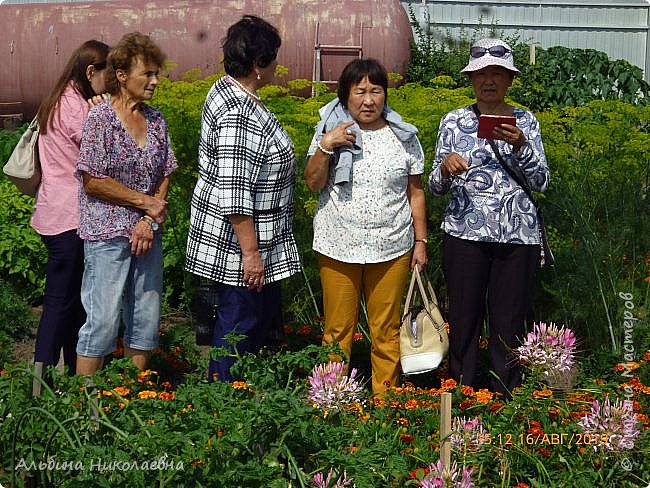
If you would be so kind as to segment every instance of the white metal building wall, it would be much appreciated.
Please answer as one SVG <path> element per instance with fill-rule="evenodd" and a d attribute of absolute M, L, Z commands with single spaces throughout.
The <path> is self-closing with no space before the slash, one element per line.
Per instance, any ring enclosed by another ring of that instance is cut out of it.
<path fill-rule="evenodd" d="M 518 34 L 520 40 L 546 48 L 559 45 L 571 48 L 594 49 L 607 53 L 610 59 L 623 59 L 643 69 L 646 81 L 650 81 L 650 6 L 647 1 L 641 0 L 578 1 L 574 0 L 539 1 L 505 0 L 412 0 L 411 4 L 421 26 L 425 26 L 428 12 L 429 23 L 428 28 L 433 32 L 458 36 L 463 28 L 470 34 L 478 24 L 487 27 L 493 24 L 506 35 Z M 404 7 L 408 9 L 408 1 L 402 0 Z"/>

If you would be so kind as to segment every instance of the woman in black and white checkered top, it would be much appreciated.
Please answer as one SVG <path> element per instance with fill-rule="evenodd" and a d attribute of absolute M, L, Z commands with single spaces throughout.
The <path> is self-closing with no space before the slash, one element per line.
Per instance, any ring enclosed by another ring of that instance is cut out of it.
<path fill-rule="evenodd" d="M 203 110 L 199 155 L 199 177 L 193 194 L 187 250 L 186 270 L 218 283 L 219 304 L 212 345 L 230 348 L 224 336 L 231 332 L 246 335 L 246 339 L 237 343 L 237 351 L 257 353 L 262 345 L 272 322 L 280 312 L 280 280 L 298 272 L 300 268 L 296 243 L 292 233 L 295 162 L 293 143 L 274 115 L 267 110 L 256 91 L 268 83 L 274 75 L 281 40 L 276 28 L 257 17 L 247 15 L 229 28 L 223 45 L 225 76 L 216 82 L 208 93 Z M 235 358 L 224 357 L 210 363 L 209 380 L 232 381 L 230 370 Z"/>

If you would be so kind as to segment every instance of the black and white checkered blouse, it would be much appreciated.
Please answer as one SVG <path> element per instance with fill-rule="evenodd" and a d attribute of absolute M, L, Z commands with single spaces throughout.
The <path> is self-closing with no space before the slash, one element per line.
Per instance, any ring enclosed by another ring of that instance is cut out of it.
<path fill-rule="evenodd" d="M 292 231 L 293 211 L 293 196 L 296 166 L 293 143 L 274 115 L 257 104 L 226 77 L 215 82 L 208 94 L 203 110 L 199 154 L 199 177 L 192 197 L 190 224 L 187 247 L 186 269 L 194 274 L 233 286 L 245 286 L 243 279 L 242 253 L 228 216 L 236 214 L 253 216 L 259 250 L 265 267 L 265 283 L 271 283 L 300 271 L 297 247 Z"/>

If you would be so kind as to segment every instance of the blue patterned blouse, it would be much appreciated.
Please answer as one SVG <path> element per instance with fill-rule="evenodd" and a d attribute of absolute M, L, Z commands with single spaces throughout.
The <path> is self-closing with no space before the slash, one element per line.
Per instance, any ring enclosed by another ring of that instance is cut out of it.
<path fill-rule="evenodd" d="M 537 223 L 536 209 L 521 187 L 511 178 L 501 165 L 487 140 L 477 137 L 478 119 L 471 107 L 467 106 L 450 112 L 441 120 L 436 147 L 436 156 L 429 179 L 429 188 L 434 195 L 442 195 L 450 191 L 451 198 L 445 213 L 441 227 L 448 235 L 469 240 L 504 243 L 539 244 L 540 240 Z M 550 177 L 538 121 L 532 113 L 516 107 L 513 112 L 517 120 L 517 127 L 523 131 L 527 141 L 517 152 L 513 152 L 513 146 L 501 140 L 495 141 L 503 158 L 515 172 L 522 176 L 532 190 L 543 191 L 548 187 Z M 441 163 L 446 156 L 454 151 L 467 160 L 469 167 L 465 173 L 444 179 L 441 174 Z"/>

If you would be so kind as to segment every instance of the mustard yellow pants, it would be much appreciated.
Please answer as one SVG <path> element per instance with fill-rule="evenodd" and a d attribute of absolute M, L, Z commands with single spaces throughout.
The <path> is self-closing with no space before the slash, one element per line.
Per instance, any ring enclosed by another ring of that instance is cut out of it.
<path fill-rule="evenodd" d="M 389 386 L 398 386 L 400 368 L 399 361 L 399 340 L 400 310 L 410 266 L 410 251 L 402 256 L 386 262 L 362 264 L 341 262 L 319 254 L 319 267 L 322 286 L 325 321 L 323 344 L 338 343 L 349 359 L 353 340 L 357 327 L 362 289 L 366 302 L 371 340 L 372 390 L 374 394 L 384 393 Z"/>

